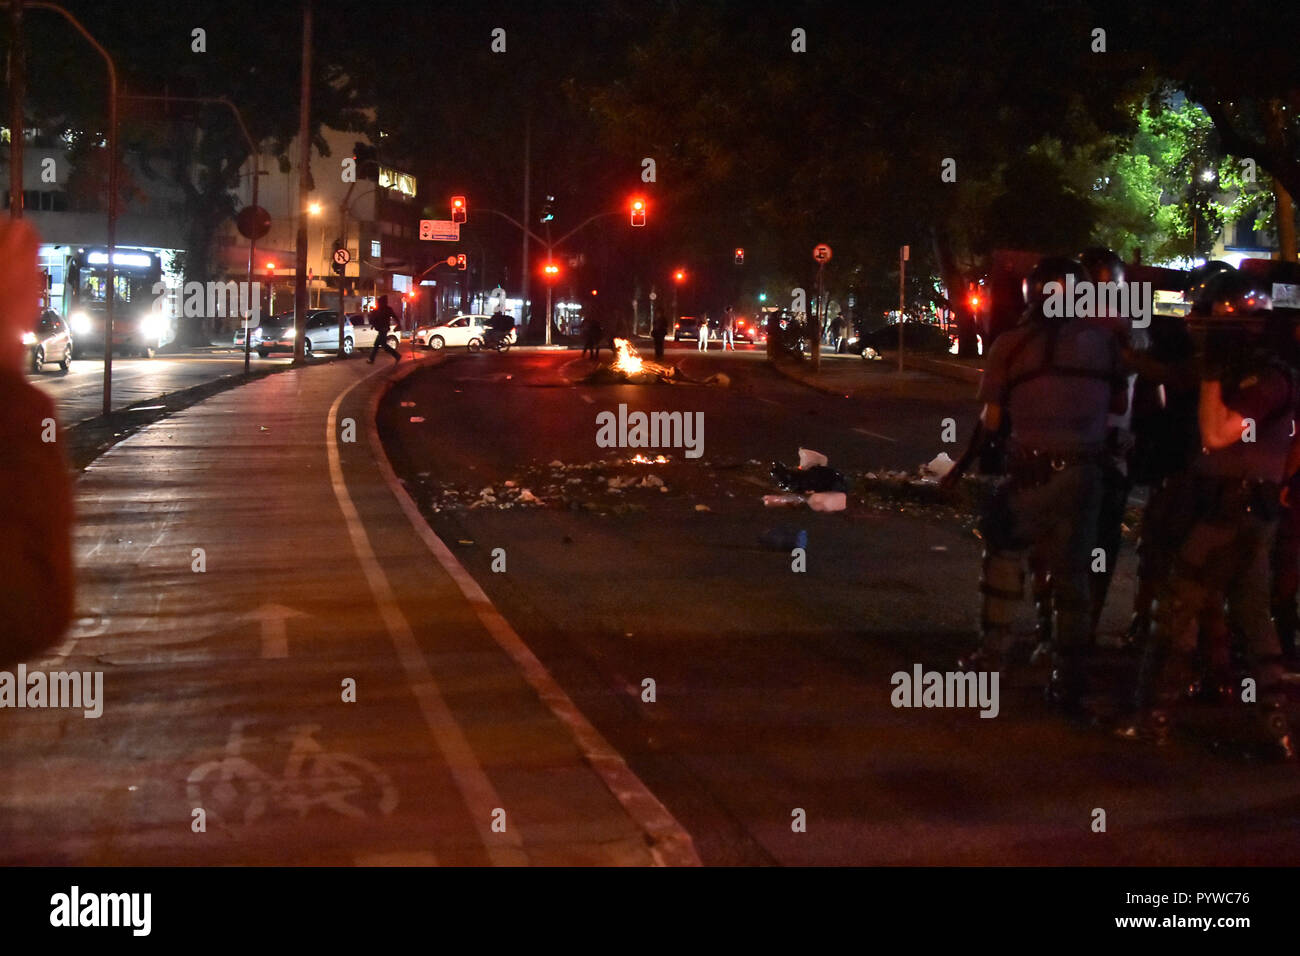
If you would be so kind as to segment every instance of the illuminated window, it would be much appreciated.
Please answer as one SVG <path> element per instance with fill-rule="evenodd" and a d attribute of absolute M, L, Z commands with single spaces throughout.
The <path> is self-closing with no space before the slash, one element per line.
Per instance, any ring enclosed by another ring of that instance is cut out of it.
<path fill-rule="evenodd" d="M 382 254 L 382 244 L 380 240 L 372 240 L 370 243 L 370 254 L 372 258 L 381 258 Z"/>

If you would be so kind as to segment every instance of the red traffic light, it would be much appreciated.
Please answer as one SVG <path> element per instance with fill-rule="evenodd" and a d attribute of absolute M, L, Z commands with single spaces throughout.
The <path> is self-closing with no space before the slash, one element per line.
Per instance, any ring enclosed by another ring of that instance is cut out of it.
<path fill-rule="evenodd" d="M 630 206 L 631 220 L 631 225 L 635 227 L 645 226 L 646 222 L 646 204 L 644 199 L 640 198 L 634 198 L 631 202 Z"/>
<path fill-rule="evenodd" d="M 685 274 L 684 270 L 677 270 L 674 275 L 674 277 L 677 282 L 681 282 L 685 280 Z"/>
<path fill-rule="evenodd" d="M 467 269 L 467 258 L 465 254 L 458 254 L 456 257 L 456 269 L 463 271 Z"/>
<path fill-rule="evenodd" d="M 735 264 L 738 265 L 743 265 L 744 261 L 744 249 L 740 247 L 736 247 L 734 252 Z"/>
<path fill-rule="evenodd" d="M 453 223 L 465 223 L 467 220 L 467 206 L 465 196 L 453 196 L 451 199 L 451 214 Z"/>

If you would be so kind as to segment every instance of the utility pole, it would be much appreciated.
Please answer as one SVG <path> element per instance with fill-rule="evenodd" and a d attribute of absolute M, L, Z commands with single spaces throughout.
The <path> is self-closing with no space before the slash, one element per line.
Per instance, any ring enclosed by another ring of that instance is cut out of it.
<path fill-rule="evenodd" d="M 300 365 L 305 362 L 304 343 L 308 297 L 306 273 L 307 269 L 307 241 L 306 202 L 311 189 L 309 124 L 310 114 L 312 22 L 312 0 L 303 0 L 303 28 L 299 126 L 298 134 L 299 152 L 298 222 L 296 241 L 295 300 L 295 334 L 293 364 Z"/>
<path fill-rule="evenodd" d="M 528 307 L 530 273 L 529 268 L 529 233 L 526 227 L 523 231 L 522 246 L 521 281 L 521 325 L 526 319 L 531 325 L 531 313 Z M 531 114 L 526 116 L 525 127 L 524 172 L 523 211 L 521 222 L 528 223 L 530 214 L 530 156 L 531 134 Z"/>
<path fill-rule="evenodd" d="M 910 246 L 904 245 L 900 249 L 899 313 L 898 371 L 901 373 L 904 369 L 904 286 L 905 264 L 910 255 Z"/>
<path fill-rule="evenodd" d="M 23 0 L 11 0 L 10 11 L 9 86 L 10 90 L 10 214 L 13 219 L 20 219 L 23 215 L 23 144 L 25 123 L 24 108 L 25 58 L 22 26 Z"/>

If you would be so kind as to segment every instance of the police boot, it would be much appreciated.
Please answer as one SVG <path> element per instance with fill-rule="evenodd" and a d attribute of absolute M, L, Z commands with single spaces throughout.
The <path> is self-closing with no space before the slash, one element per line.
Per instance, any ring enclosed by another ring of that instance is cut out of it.
<path fill-rule="evenodd" d="M 1029 663 L 1034 666 L 1051 658 L 1053 643 L 1053 604 L 1050 590 L 1040 594 L 1036 589 L 1034 600 L 1036 621 L 1035 632 L 1036 644 L 1030 657 Z"/>
<path fill-rule="evenodd" d="M 1053 667 L 1044 693 L 1045 699 L 1050 708 L 1070 720 L 1091 721 L 1092 716 L 1085 706 L 1083 699 L 1086 689 L 1084 677 L 1081 666 L 1082 662 L 1077 654 L 1054 654 L 1053 659 Z"/>
<path fill-rule="evenodd" d="M 1123 648 L 1142 647 L 1151 631 L 1151 619 L 1149 613 L 1139 612 L 1134 612 L 1127 630 L 1121 635 L 1120 646 Z"/>

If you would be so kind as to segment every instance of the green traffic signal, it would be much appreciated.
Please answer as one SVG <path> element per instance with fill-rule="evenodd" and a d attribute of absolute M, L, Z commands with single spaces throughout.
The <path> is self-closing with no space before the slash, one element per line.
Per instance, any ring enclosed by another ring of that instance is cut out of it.
<path fill-rule="evenodd" d="M 766 294 L 761 292 L 760 292 L 758 296 L 759 302 L 766 302 Z"/>

